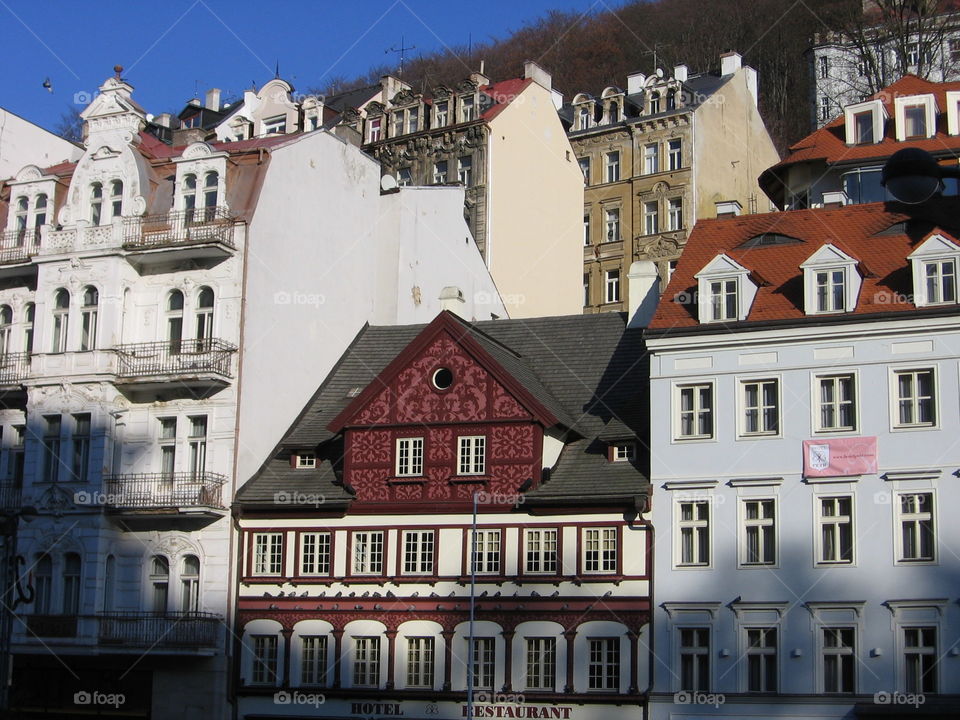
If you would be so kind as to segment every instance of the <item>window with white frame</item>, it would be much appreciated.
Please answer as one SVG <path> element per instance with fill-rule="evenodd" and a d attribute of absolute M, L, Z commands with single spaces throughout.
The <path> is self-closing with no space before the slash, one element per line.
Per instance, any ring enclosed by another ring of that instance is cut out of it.
<path fill-rule="evenodd" d="M 739 316 L 738 309 L 738 283 L 736 278 L 723 278 L 710 281 L 710 295 L 711 317 L 712 321 L 720 321 L 737 320 Z"/>
<path fill-rule="evenodd" d="M 558 566 L 558 531 L 554 528 L 529 528 L 524 530 L 525 559 L 524 572 L 530 574 L 552 574 L 557 572 Z"/>
<path fill-rule="evenodd" d="M 932 492 L 909 492 L 895 495 L 898 530 L 898 562 L 930 562 L 935 560 L 936 540 L 934 521 L 934 497 Z"/>
<path fill-rule="evenodd" d="M 668 230 L 675 231 L 683 229 L 683 202 L 682 198 L 671 198 L 668 202 Z"/>
<path fill-rule="evenodd" d="M 855 693 L 856 681 L 856 647 L 855 643 L 856 629 L 852 627 L 821 627 L 821 663 L 823 691 L 827 693 Z"/>
<path fill-rule="evenodd" d="M 256 576 L 263 576 L 280 575 L 282 571 L 283 543 L 283 534 L 278 532 L 255 532 L 253 536 L 253 561 L 252 574 Z"/>
<path fill-rule="evenodd" d="M 458 475 L 482 475 L 485 471 L 485 448 L 486 440 L 485 436 L 460 436 L 458 444 Z"/>
<path fill-rule="evenodd" d="M 323 532 L 304 532 L 300 534 L 300 575 L 329 575 L 331 566 L 331 532 L 321 531 Z"/>
<path fill-rule="evenodd" d="M 904 427 L 931 426 L 936 424 L 935 378 L 933 369 L 919 369 L 917 370 L 899 370 L 894 372 L 896 386 L 897 414 L 896 427 Z"/>
<path fill-rule="evenodd" d="M 475 98 L 471 95 L 470 95 L 460 97 L 460 106 L 461 122 L 467 122 L 475 119 Z"/>
<path fill-rule="evenodd" d="M 28 222 L 29 198 L 25 196 L 19 196 L 15 204 L 14 219 L 14 229 L 16 232 L 16 241 L 17 247 L 22 247 L 25 241 Z"/>
<path fill-rule="evenodd" d="M 935 260 L 923 263 L 923 271 L 925 283 L 926 299 L 926 304 L 944 304 L 957 302 L 956 277 L 956 259 L 946 259 L 944 260 Z"/>
<path fill-rule="evenodd" d="M 433 530 L 408 530 L 403 532 L 403 574 L 411 575 L 415 574 L 428 575 L 434 572 L 435 540 L 435 534 Z"/>
<path fill-rule="evenodd" d="M 870 110 L 855 113 L 853 116 L 854 130 L 854 144 L 870 144 L 875 142 L 874 133 L 874 112 Z"/>
<path fill-rule="evenodd" d="M 679 635 L 679 654 L 680 666 L 679 689 L 688 692 L 705 692 L 710 690 L 710 627 L 679 627 L 678 631 Z"/>
<path fill-rule="evenodd" d="M 592 691 L 608 691 L 615 692 L 619 691 L 620 665 L 620 638 L 615 637 L 611 638 L 588 638 L 588 689 Z"/>
<path fill-rule="evenodd" d="M 678 535 L 677 566 L 708 566 L 710 562 L 710 502 L 706 500 L 679 500 L 677 504 L 677 527 Z"/>
<path fill-rule="evenodd" d="M 81 318 L 81 334 L 80 351 L 87 351 L 93 350 L 96 346 L 97 327 L 98 319 L 98 305 L 99 299 L 98 290 L 92 286 L 87 286 L 84 290 L 82 295 Z"/>
<path fill-rule="evenodd" d="M 713 417 L 713 383 L 704 383 L 700 384 L 676 386 L 676 416 L 677 420 L 675 436 L 677 440 L 696 439 L 708 439 L 713 437 L 714 430 Z"/>
<path fill-rule="evenodd" d="M 496 574 L 500 572 L 501 564 L 501 533 L 499 529 L 479 529 L 472 532 L 472 550 L 473 562 L 472 566 L 476 574 Z"/>
<path fill-rule="evenodd" d="M 629 462 L 635 460 L 636 456 L 636 444 L 632 442 L 626 442 L 622 443 L 615 443 L 613 446 L 612 460 L 615 462 Z"/>
<path fill-rule="evenodd" d="M 42 477 L 44 482 L 53 483 L 59 479 L 61 460 L 61 415 L 44 415 L 44 420 Z"/>
<path fill-rule="evenodd" d="M 300 469 L 312 469 L 316 468 L 316 453 L 311 451 L 301 451 L 296 454 L 295 468 Z"/>
<path fill-rule="evenodd" d="M 189 469 L 193 479 L 199 479 L 203 477 L 206 471 L 207 441 L 207 416 L 189 416 L 190 433 L 188 437 L 189 457 L 190 464 Z"/>
<path fill-rule="evenodd" d="M 620 223 L 620 208 L 609 208 L 605 210 L 605 240 L 608 242 L 616 242 L 621 240 Z"/>
<path fill-rule="evenodd" d="M 423 438 L 397 438 L 396 473 L 398 477 L 409 476 L 421 476 L 423 472 Z"/>
<path fill-rule="evenodd" d="M 659 149 L 658 144 L 652 143 L 644 146 L 643 152 L 644 174 L 648 175 L 659 173 Z"/>
<path fill-rule="evenodd" d="M 176 453 L 177 417 L 166 417 L 164 418 L 158 418 L 159 428 L 158 444 L 160 451 L 160 467 L 161 473 L 167 482 L 172 482 L 173 475 L 176 469 Z"/>
<path fill-rule="evenodd" d="M 577 160 L 583 176 L 585 185 L 590 185 L 590 173 L 591 165 L 589 157 L 582 157 Z"/>
<path fill-rule="evenodd" d="M 583 307 L 589 306 L 591 301 L 590 296 L 590 275 L 587 273 L 583 273 Z"/>
<path fill-rule="evenodd" d="M 448 162 L 445 160 L 435 161 L 433 173 L 433 184 L 443 184 L 447 183 L 448 177 Z"/>
<path fill-rule="evenodd" d="M 857 429 L 855 377 L 851 374 L 823 376 L 816 378 L 817 396 L 817 403 L 816 414 L 818 431 L 852 431 Z"/>
<path fill-rule="evenodd" d="M 643 203 L 644 227 L 644 233 L 648 235 L 659 233 L 659 210 L 657 200 Z"/>
<path fill-rule="evenodd" d="M 778 689 L 778 627 L 746 627 L 745 631 L 746 639 L 746 691 L 753 693 L 775 693 Z"/>
<path fill-rule="evenodd" d="M 818 536 L 818 564 L 852 564 L 854 555 L 853 508 L 853 496 L 816 497 Z"/>
<path fill-rule="evenodd" d="M 181 593 L 180 598 L 180 611 L 194 613 L 200 610 L 200 561 L 196 555 L 189 554 L 184 556 L 181 561 L 180 576 Z"/>
<path fill-rule="evenodd" d="M 620 301 L 620 269 L 611 269 L 604 272 L 604 303 L 614 303 Z"/>
<path fill-rule="evenodd" d="M 352 569 L 354 575 L 376 575 L 383 573 L 384 541 L 384 531 L 355 531 L 352 535 L 353 554 Z"/>
<path fill-rule="evenodd" d="M 682 140 L 678 138 L 668 141 L 668 169 L 671 171 L 675 171 L 682 168 Z"/>
<path fill-rule="evenodd" d="M 618 540 L 616 528 L 584 528 L 582 532 L 583 572 L 593 574 L 609 574 L 616 573 L 618 564 Z"/>
<path fill-rule="evenodd" d="M 112 180 L 109 186 L 110 190 L 110 205 L 111 219 L 121 217 L 123 213 L 123 182 L 120 180 Z"/>
<path fill-rule="evenodd" d="M 102 219 L 103 191 L 103 185 L 99 182 L 93 182 L 90 188 L 90 223 L 94 226 L 100 226 Z"/>
<path fill-rule="evenodd" d="M 650 95 L 649 105 L 650 111 L 649 109 L 650 114 L 658 114 L 661 110 L 661 97 L 659 92 L 654 91 Z"/>
<path fill-rule="evenodd" d="M 926 107 L 922 104 L 913 104 L 911 105 L 905 105 L 903 109 L 904 117 L 904 134 L 907 139 L 926 137 L 928 134 L 926 123 Z"/>
<path fill-rule="evenodd" d="M 267 135 L 274 134 L 281 134 L 286 133 L 286 116 L 284 115 L 263 119 L 263 134 Z"/>
<path fill-rule="evenodd" d="M 91 415 L 87 413 L 73 415 L 74 424 L 72 442 L 73 449 L 72 468 L 72 480 L 80 482 L 87 482 L 90 456 L 91 430 Z"/>
<path fill-rule="evenodd" d="M 382 118 L 378 117 L 373 118 L 369 118 L 367 122 L 368 142 L 376 142 L 382 139 Z"/>
<path fill-rule="evenodd" d="M 829 57 L 825 56 L 818 57 L 818 73 L 820 78 L 823 79 L 827 78 L 829 75 Z"/>
<path fill-rule="evenodd" d="M 53 313 L 53 325 L 51 353 L 62 353 L 67 351 L 69 321 L 70 299 L 70 294 L 66 289 L 60 288 L 54 293 Z"/>
<path fill-rule="evenodd" d="M 938 692 L 939 688 L 937 668 L 939 656 L 937 649 L 937 626 L 909 626 L 900 628 L 902 635 L 904 692 L 911 694 L 929 694 Z"/>
<path fill-rule="evenodd" d="M 23 330 L 24 350 L 28 353 L 32 353 L 34 348 L 34 332 L 36 305 L 32 302 L 25 305 L 23 313 Z"/>
<path fill-rule="evenodd" d="M 458 159 L 458 181 L 465 187 L 472 187 L 473 184 L 472 179 L 473 175 L 472 170 L 472 156 L 465 156 Z"/>
<path fill-rule="evenodd" d="M 195 328 L 196 348 L 196 352 L 209 352 L 212 348 L 214 305 L 214 291 L 208 287 L 202 287 L 196 296 Z"/>
<path fill-rule="evenodd" d="M 820 313 L 841 312 L 845 310 L 846 284 L 846 274 L 843 268 L 835 268 L 818 271 L 814 273 L 816 300 L 816 312 Z"/>
<path fill-rule="evenodd" d="M 435 127 L 442 127 L 447 125 L 449 121 L 449 101 L 445 100 L 435 102 Z"/>
<path fill-rule="evenodd" d="M 408 166 L 403 168 L 399 168 L 397 176 L 398 187 L 407 187 L 412 185 L 412 169 Z"/>
<path fill-rule="evenodd" d="M 743 541 L 741 563 L 748 566 L 767 565 L 774 565 L 777 560 L 776 546 L 775 503 L 774 499 L 742 499 L 743 525 Z"/>
<path fill-rule="evenodd" d="M 621 176 L 620 167 L 620 151 L 612 151 L 605 154 L 605 179 L 607 183 L 619 181 Z"/>
<path fill-rule="evenodd" d="M 322 635 L 318 636 L 300 636 L 301 650 L 301 684 L 308 686 L 325 686 L 327 675 L 327 654 L 328 640 L 327 636 Z"/>
<path fill-rule="evenodd" d="M 831 116 L 831 102 L 829 96 L 823 95 L 819 98 L 818 109 L 818 116 L 821 121 L 829 120 Z"/>
<path fill-rule="evenodd" d="M 379 686 L 380 670 L 380 638 L 373 636 L 361 636 L 353 638 L 354 646 L 353 671 L 353 687 L 375 687 Z"/>
<path fill-rule="evenodd" d="M 253 659 L 251 677 L 251 684 L 260 685 L 275 685 L 278 680 L 278 637 L 274 635 L 253 635 L 250 639 L 252 645 Z"/>
<path fill-rule="evenodd" d="M 777 379 L 758 379 L 741 381 L 742 423 L 741 433 L 746 436 L 776 435 L 779 431 L 779 384 Z"/>
<path fill-rule="evenodd" d="M 553 690 L 555 686 L 556 664 L 556 639 L 543 637 L 533 638 L 527 637 L 526 642 L 526 667 L 524 689 L 529 690 Z"/>
<path fill-rule="evenodd" d="M 432 688 L 434 684 L 434 649 L 435 639 L 431 637 L 407 637 L 407 668 L 406 685 L 410 688 Z"/>
<path fill-rule="evenodd" d="M 473 688 L 478 689 L 493 689 L 495 676 L 495 637 L 475 637 L 473 640 L 472 659 L 473 668 L 472 675 Z M 470 641 L 467 637 L 468 649 Z"/>
<path fill-rule="evenodd" d="M 590 229 L 591 225 L 590 220 L 590 216 L 589 211 L 585 211 L 583 217 L 583 232 L 584 246 L 588 246 L 591 244 Z"/>

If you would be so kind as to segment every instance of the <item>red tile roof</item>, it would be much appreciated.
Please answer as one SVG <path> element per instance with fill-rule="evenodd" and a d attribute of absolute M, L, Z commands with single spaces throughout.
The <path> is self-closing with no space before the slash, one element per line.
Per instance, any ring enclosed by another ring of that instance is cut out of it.
<path fill-rule="evenodd" d="M 485 111 L 481 116 L 484 120 L 491 121 L 534 81 L 528 78 L 515 78 L 484 86 L 479 89 L 494 100 L 494 104 Z"/>
<path fill-rule="evenodd" d="M 746 321 L 737 325 L 775 321 L 823 322 L 823 316 L 806 316 L 803 309 L 803 277 L 800 265 L 828 242 L 860 262 L 857 268 L 863 279 L 854 315 L 915 311 L 910 267 L 907 258 L 933 229 L 941 228 L 945 235 L 957 238 L 960 225 L 960 199 L 944 198 L 911 208 L 895 203 L 876 203 L 827 209 L 802 210 L 699 221 L 690 235 L 681 258 L 650 325 L 655 331 L 698 327 L 696 298 L 697 282 L 694 276 L 719 254 L 724 253 L 754 273 L 751 278 L 760 285 Z M 794 243 L 742 248 L 744 242 L 763 233 L 777 233 L 802 240 Z M 716 331 L 718 326 L 712 323 L 705 330 Z"/>

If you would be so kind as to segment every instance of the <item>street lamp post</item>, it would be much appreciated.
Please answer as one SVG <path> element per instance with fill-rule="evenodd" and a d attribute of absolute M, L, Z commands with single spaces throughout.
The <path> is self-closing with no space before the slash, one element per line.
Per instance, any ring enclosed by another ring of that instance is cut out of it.
<path fill-rule="evenodd" d="M 900 150 L 889 157 L 882 171 L 881 184 L 899 201 L 906 204 L 920 204 L 943 192 L 943 179 L 948 178 L 960 178 L 960 166 L 941 166 L 930 153 L 915 147 L 909 147 Z"/>

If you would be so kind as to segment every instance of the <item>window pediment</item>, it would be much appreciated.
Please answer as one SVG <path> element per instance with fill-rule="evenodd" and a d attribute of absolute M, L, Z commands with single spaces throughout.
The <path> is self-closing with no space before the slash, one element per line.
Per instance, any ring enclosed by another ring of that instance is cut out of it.
<path fill-rule="evenodd" d="M 856 269 L 859 261 L 829 243 L 817 249 L 800 267 L 804 274 L 804 310 L 807 315 L 846 312 L 852 312 L 855 308 L 863 278 Z"/>
<path fill-rule="evenodd" d="M 758 285 L 750 277 L 750 271 L 745 267 L 725 254 L 721 254 L 716 257 L 694 276 L 698 283 L 697 303 L 699 323 L 742 321 L 746 319 L 756 295 Z"/>
<path fill-rule="evenodd" d="M 952 304 L 957 302 L 958 298 L 956 285 L 958 268 L 960 264 L 960 247 L 947 236 L 938 232 L 933 232 L 908 256 L 911 266 L 915 304 L 919 306 Z"/>

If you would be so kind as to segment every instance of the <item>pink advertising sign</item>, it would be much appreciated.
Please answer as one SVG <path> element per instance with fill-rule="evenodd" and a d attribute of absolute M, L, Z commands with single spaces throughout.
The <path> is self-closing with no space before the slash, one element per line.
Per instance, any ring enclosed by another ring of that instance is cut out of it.
<path fill-rule="evenodd" d="M 834 477 L 872 474 L 877 472 L 877 437 L 851 437 L 803 441 L 803 473 L 805 477 Z"/>

